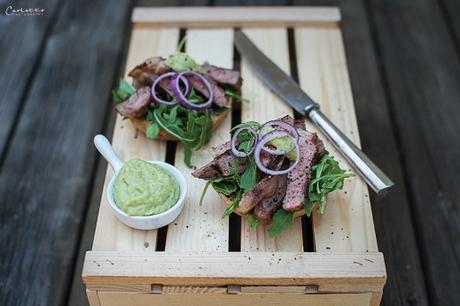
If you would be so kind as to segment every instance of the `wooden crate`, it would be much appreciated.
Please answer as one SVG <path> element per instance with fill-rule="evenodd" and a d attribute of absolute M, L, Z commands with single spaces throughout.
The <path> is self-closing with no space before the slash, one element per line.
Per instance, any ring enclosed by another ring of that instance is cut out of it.
<path fill-rule="evenodd" d="M 264 226 L 252 231 L 243 217 L 240 228 L 230 227 L 228 218 L 222 218 L 224 206 L 215 192 L 210 190 L 203 205 L 199 207 L 198 200 L 205 182 L 191 177 L 190 170 L 183 164 L 183 148 L 178 144 L 175 154 L 175 164 L 186 176 L 190 188 L 183 213 L 164 231 L 143 231 L 131 229 L 119 222 L 111 212 L 106 199 L 106 185 L 113 173 L 108 167 L 92 249 L 86 253 L 83 275 L 91 305 L 234 305 L 238 304 L 267 305 L 379 305 L 386 276 L 383 256 L 378 251 L 367 187 L 359 177 L 348 178 L 344 190 L 329 195 L 327 211 L 323 216 L 313 214 L 311 229 L 298 218 L 291 230 L 274 239 L 269 237 Z M 359 144 L 359 137 L 339 22 L 341 14 L 337 8 L 278 7 L 274 8 L 136 8 L 132 16 L 133 28 L 126 71 L 154 54 L 166 56 L 175 50 L 179 39 L 180 28 L 186 28 L 187 38 L 186 51 L 199 62 L 207 61 L 217 65 L 232 68 L 234 61 L 233 28 L 239 27 L 278 65 L 287 72 L 296 67 L 300 84 L 321 105 L 322 109 L 355 143 Z M 241 120 L 264 121 L 294 112 L 266 88 L 254 74 L 243 58 L 240 69 L 244 80 L 243 95 L 252 101 L 241 105 Z M 118 116 L 113 137 L 113 144 L 120 157 L 125 160 L 136 157 L 148 160 L 166 160 L 166 146 L 165 142 L 149 141 L 127 121 Z M 193 154 L 194 163 L 199 167 L 210 160 L 209 147 L 228 140 L 232 120 L 229 116 L 215 133 L 210 144 L 204 150 Z M 241 236 L 240 252 L 229 252 L 229 238 L 236 234 Z M 304 252 L 303 236 L 312 231 L 314 252 Z M 350 169 L 348 165 L 327 141 L 326 146 L 340 161 L 343 167 Z M 164 243 L 164 250 L 156 250 Z M 310 130 L 316 129 L 308 124 Z"/>

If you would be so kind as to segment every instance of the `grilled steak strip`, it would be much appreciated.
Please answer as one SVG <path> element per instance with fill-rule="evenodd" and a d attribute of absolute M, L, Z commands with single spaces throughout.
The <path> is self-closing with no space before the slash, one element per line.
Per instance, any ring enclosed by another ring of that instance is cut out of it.
<path fill-rule="evenodd" d="M 136 118 L 143 117 L 147 113 L 150 100 L 150 87 L 142 87 L 139 89 L 125 101 L 116 105 L 115 107 L 118 112 L 123 116 L 131 118 Z"/>
<path fill-rule="evenodd" d="M 134 79 L 134 83 L 135 87 L 147 86 L 151 86 L 154 80 L 160 75 L 170 70 L 165 63 L 165 59 L 161 57 L 153 57 L 146 60 L 141 64 L 136 67 L 130 71 L 128 75 Z"/>
<path fill-rule="evenodd" d="M 242 82 L 241 76 L 239 71 L 223 68 L 218 67 L 211 65 L 202 65 L 203 72 L 209 77 L 218 83 L 232 86 L 233 87 L 238 90 L 241 88 Z"/>
<path fill-rule="evenodd" d="M 267 224 L 271 223 L 272 217 L 275 212 L 276 212 L 277 208 L 277 204 L 281 202 L 285 196 L 286 192 L 287 184 L 287 175 L 280 175 L 276 177 L 277 183 L 277 187 L 275 193 L 259 202 L 255 207 L 253 213 L 256 218 L 263 223 Z"/>
<path fill-rule="evenodd" d="M 226 150 L 221 154 L 214 158 L 211 162 L 192 172 L 192 175 L 196 177 L 201 179 L 210 180 L 227 176 L 231 175 L 231 168 L 236 158 L 231 152 L 230 150 Z M 243 159 L 238 165 L 237 169 L 238 173 L 244 172 L 246 166 Z"/>
<path fill-rule="evenodd" d="M 299 143 L 300 151 L 300 161 L 288 174 L 288 180 L 286 192 L 286 195 L 283 201 L 283 208 L 287 211 L 294 211 L 299 209 L 306 203 L 306 195 L 311 178 L 311 173 L 317 151 L 316 145 L 318 138 L 316 134 L 300 133 Z"/>
<path fill-rule="evenodd" d="M 269 197 L 274 194 L 277 188 L 278 181 L 276 176 L 266 176 L 258 182 L 254 188 L 244 193 L 242 198 L 236 211 L 242 214 L 246 214 L 250 212 L 262 199 Z"/>
<path fill-rule="evenodd" d="M 225 98 L 225 93 L 223 89 L 216 84 L 215 81 L 211 80 L 212 79 L 207 78 L 209 82 L 211 85 L 211 89 L 213 93 L 213 103 L 218 106 L 223 107 L 227 105 L 228 101 L 226 97 Z M 209 98 L 210 93 L 209 93 L 207 88 L 206 86 L 202 81 L 202 80 L 195 76 L 189 75 L 187 75 L 187 78 L 192 86 L 202 95 L 206 98 Z"/>

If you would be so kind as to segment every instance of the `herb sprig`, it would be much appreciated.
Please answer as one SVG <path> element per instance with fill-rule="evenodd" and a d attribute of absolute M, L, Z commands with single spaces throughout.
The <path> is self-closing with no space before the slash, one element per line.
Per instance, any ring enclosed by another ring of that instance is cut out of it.
<path fill-rule="evenodd" d="M 135 87 L 130 84 L 125 80 L 120 78 L 119 85 L 116 89 L 112 90 L 112 95 L 113 101 L 115 105 L 120 103 L 124 101 L 130 97 L 136 90 Z"/>
<path fill-rule="evenodd" d="M 325 210 L 327 201 L 327 194 L 336 190 L 342 189 L 344 184 L 344 179 L 355 175 L 352 173 L 346 173 L 346 171 L 340 168 L 339 163 L 335 160 L 333 156 L 327 153 L 321 159 L 317 164 L 312 167 L 312 179 L 309 186 L 308 195 L 308 200 L 304 208 L 306 215 L 310 218 L 313 207 L 316 203 L 318 213 L 323 214 Z"/>

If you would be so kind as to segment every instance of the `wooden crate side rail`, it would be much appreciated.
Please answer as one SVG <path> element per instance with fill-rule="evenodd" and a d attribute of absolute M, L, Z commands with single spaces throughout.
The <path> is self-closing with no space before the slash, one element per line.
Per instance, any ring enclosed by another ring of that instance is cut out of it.
<path fill-rule="evenodd" d="M 170 26 L 175 27 L 243 27 L 253 26 L 262 27 L 281 27 L 312 25 L 318 25 L 337 24 L 341 19 L 340 10 L 336 7 L 238 7 L 184 7 L 180 8 L 174 7 L 165 7 L 161 8 L 153 7 L 138 7 L 133 10 L 131 19 L 133 23 L 155 25 L 166 27 Z"/>
<path fill-rule="evenodd" d="M 85 284 L 94 290 L 99 286 L 117 285 L 124 286 L 143 285 L 186 286 L 226 286 L 230 285 L 251 286 L 318 286 L 318 292 L 377 292 L 382 290 L 386 279 L 385 265 L 382 253 L 353 252 L 341 253 L 331 253 L 255 252 L 233 253 L 180 253 L 160 252 L 153 254 L 121 252 L 87 251 L 82 274 Z"/>

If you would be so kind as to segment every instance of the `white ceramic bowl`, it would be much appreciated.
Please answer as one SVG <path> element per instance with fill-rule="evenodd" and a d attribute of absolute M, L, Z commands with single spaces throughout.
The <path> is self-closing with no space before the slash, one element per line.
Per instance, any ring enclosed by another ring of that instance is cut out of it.
<path fill-rule="evenodd" d="M 176 204 L 164 212 L 159 214 L 148 216 L 130 216 L 128 215 L 116 205 L 113 195 L 113 186 L 116 177 L 123 164 L 123 163 L 116 155 L 112 147 L 106 137 L 102 135 L 96 135 L 94 142 L 98 150 L 106 159 L 112 167 L 115 173 L 108 185 L 107 196 L 108 201 L 112 210 L 118 219 L 123 223 L 133 228 L 143 230 L 150 230 L 159 228 L 169 224 L 176 219 L 182 210 L 185 202 L 185 197 L 187 193 L 187 184 L 184 176 L 177 168 L 167 163 L 159 161 L 147 161 L 153 164 L 160 166 L 174 176 L 179 185 L 180 191 L 180 195 Z"/>

